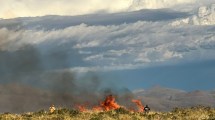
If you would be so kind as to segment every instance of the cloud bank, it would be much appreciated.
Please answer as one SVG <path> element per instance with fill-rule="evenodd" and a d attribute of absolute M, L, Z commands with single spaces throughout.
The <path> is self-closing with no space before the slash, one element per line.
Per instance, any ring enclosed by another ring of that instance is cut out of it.
<path fill-rule="evenodd" d="M 171 24 L 176 26 L 179 25 L 191 24 L 196 25 L 214 25 L 215 23 L 215 4 L 213 4 L 206 6 L 201 6 L 198 10 L 198 14 L 196 15 L 192 15 L 194 16 L 183 19 L 174 21 L 174 22 Z"/>
<path fill-rule="evenodd" d="M 131 6 L 130 7 L 130 8 L 135 10 L 144 9 L 155 9 L 164 8 L 168 8 L 172 7 L 176 5 L 186 4 L 190 3 L 194 3 L 198 0 L 133 0 L 133 2 Z"/>
<path fill-rule="evenodd" d="M 33 16 L 53 15 L 74 15 L 87 14 L 97 12 L 106 12 L 104 11 L 111 12 L 120 11 L 124 9 L 128 8 L 129 4 L 130 4 L 130 0 L 82 0 L 83 1 L 77 0 L 47 0 L 43 1 L 33 0 L 28 1 L 22 0 L 10 0 L 6 1 L 0 1 L 1 6 L 0 13 L 1 14 L 0 18 L 12 18 L 16 17 Z"/>
<path fill-rule="evenodd" d="M 99 13 L 106 12 L 111 13 L 115 12 L 130 11 L 142 9 L 150 9 L 167 8 L 171 8 L 177 5 L 192 4 L 191 7 L 194 3 L 198 3 L 206 2 L 203 0 L 101 0 L 80 0 L 82 1 L 76 0 L 47 0 L 43 1 L 33 0 L 28 1 L 24 0 L 11 0 L 3 1 L 4 0 L 0 1 L 1 6 L 0 11 L 0 18 L 8 18 L 23 17 L 34 16 L 55 15 L 79 15 L 95 13 Z"/>
<path fill-rule="evenodd" d="M 40 55 L 42 61 L 50 59 L 50 56 L 54 56 L 55 54 L 62 55 L 57 58 L 53 57 L 52 61 L 56 59 L 62 62 L 57 61 L 56 63 L 67 63 L 58 68 L 74 69 L 87 70 L 91 69 L 96 70 L 133 69 L 143 67 L 152 66 L 158 64 L 169 64 L 177 62 L 184 62 L 197 59 L 200 60 L 208 60 L 215 59 L 213 55 L 215 49 L 214 32 L 213 26 L 197 26 L 189 25 L 178 27 L 177 28 L 167 22 L 150 22 L 138 21 L 138 22 L 126 24 L 103 26 L 90 26 L 83 24 L 62 29 L 45 31 L 41 30 L 21 30 L 15 31 L 4 28 L 0 29 L 1 36 L 2 38 L 0 47 L 2 51 L 16 52 L 18 50 L 23 49 L 23 45 L 30 45 L 34 47 Z M 47 61 L 47 66 L 51 63 Z"/>

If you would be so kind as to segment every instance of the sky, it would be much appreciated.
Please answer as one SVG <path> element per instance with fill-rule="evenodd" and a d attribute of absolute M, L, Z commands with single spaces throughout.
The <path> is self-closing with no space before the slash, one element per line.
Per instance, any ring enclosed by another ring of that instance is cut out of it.
<path fill-rule="evenodd" d="M 35 0 L 10 0 L 4 1 L 6 0 L 1 0 L 0 2 L 1 6 L 0 11 L 0 18 L 5 18 L 5 19 L 9 18 L 22 17 L 36 16 L 53 15 L 79 15 L 97 13 L 109 13 L 120 12 L 124 12 L 142 9 L 151 9 L 168 8 L 182 5 L 187 4 L 201 4 L 213 1 L 214 0 L 204 0 L 206 1 L 200 0 L 80 0 L 45 0 L 41 1 Z"/>
<path fill-rule="evenodd" d="M 215 86 L 213 85 L 215 78 L 215 9 L 215 0 L 80 0 L 27 0 L 2 0 L 0 9 L 0 35 L 0 67 L 1 83 L 14 82 L 21 82 L 29 84 L 41 84 L 29 79 L 37 73 L 38 79 L 42 76 L 39 72 L 66 71 L 70 71 L 75 73 L 80 78 L 89 73 L 95 74 L 104 82 L 102 86 L 113 85 L 127 88 L 132 90 L 149 88 L 157 85 L 190 91 L 195 90 L 213 90 Z M 18 81 L 12 79 L 18 76 Z M 27 64 L 24 68 L 21 67 Z"/>

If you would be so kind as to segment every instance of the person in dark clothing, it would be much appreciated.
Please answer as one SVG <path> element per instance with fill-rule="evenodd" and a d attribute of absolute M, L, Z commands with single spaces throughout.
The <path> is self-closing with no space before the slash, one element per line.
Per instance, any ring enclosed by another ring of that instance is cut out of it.
<path fill-rule="evenodd" d="M 149 113 L 150 109 L 147 104 L 144 108 L 145 113 Z"/>

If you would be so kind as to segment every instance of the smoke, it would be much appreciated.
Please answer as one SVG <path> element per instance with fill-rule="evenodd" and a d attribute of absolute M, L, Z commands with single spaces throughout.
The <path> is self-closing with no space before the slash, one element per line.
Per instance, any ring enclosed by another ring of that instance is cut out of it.
<path fill-rule="evenodd" d="M 46 42 L 35 45 L 36 44 L 30 44 L 27 42 L 23 42 L 23 37 L 26 33 L 24 35 L 22 30 L 16 31 L 9 31 L 6 29 L 1 29 L 0 48 L 0 93 L 1 97 L 0 104 L 0 112 L 20 112 L 35 111 L 39 109 L 46 109 L 52 104 L 61 107 L 75 108 L 78 104 L 86 104 L 90 107 L 97 105 L 99 105 L 99 101 L 103 100 L 107 94 L 106 91 L 110 90 L 109 94 L 114 94 L 118 97 L 117 89 L 110 87 L 106 89 L 101 89 L 101 79 L 96 74 L 92 73 L 87 73 L 90 75 L 83 75 L 79 78 L 77 77 L 75 72 L 70 71 L 69 68 L 77 64 L 79 65 L 82 59 L 76 50 L 64 45 L 59 47 L 59 45 L 55 42 L 49 41 L 47 44 Z M 124 99 L 121 95 L 118 100 Z"/>
<path fill-rule="evenodd" d="M 39 82 L 40 86 L 38 86 L 20 83 L 19 81 L 15 81 L 7 84 L 0 84 L 0 96 L 1 94 L 0 107 L 1 107 L 0 112 L 12 112 L 19 113 L 31 111 L 36 111 L 40 109 L 44 109 L 48 110 L 49 106 L 53 104 L 58 107 L 75 108 L 79 105 L 86 105 L 87 108 L 91 108 L 94 106 L 100 105 L 100 101 L 104 100 L 105 96 L 112 94 L 112 95 L 116 96 L 117 100 L 119 104 L 129 108 L 131 105 L 135 106 L 131 102 L 132 98 L 134 97 L 132 92 L 124 91 L 120 91 L 116 89 L 110 87 L 101 89 L 100 87 L 101 83 L 101 80 L 95 76 L 88 78 L 83 81 L 77 79 L 73 73 L 67 71 L 42 73 L 37 77 L 31 79 L 36 79 L 35 84 Z M 30 77 L 35 77 L 34 75 Z"/>
<path fill-rule="evenodd" d="M 83 102 L 80 100 L 85 100 L 80 96 L 92 96 L 88 98 L 97 98 L 94 94 L 96 89 L 98 86 L 99 81 L 91 80 L 87 81 L 91 84 L 78 84 L 74 74 L 68 70 L 64 70 L 68 67 L 72 67 L 70 66 L 77 61 L 78 57 L 77 55 L 73 55 L 77 58 L 72 58 L 67 55 L 64 51 L 70 51 L 70 56 L 76 53 L 76 51 L 61 49 L 54 49 L 57 47 L 53 44 L 50 48 L 43 52 L 35 45 L 31 44 L 27 44 L 24 42 L 20 42 L 23 38 L 22 30 L 18 31 L 9 31 L 6 29 L 1 29 L 0 31 L 1 35 L 0 40 L 0 78 L 1 84 L 0 88 L 1 96 L 1 107 L 0 112 L 6 112 L 4 111 L 15 112 L 34 111 L 45 107 L 46 108 L 51 104 L 55 104 L 61 106 L 70 106 L 78 102 Z M 94 89 L 87 89 L 91 87 L 94 87 Z"/>
<path fill-rule="evenodd" d="M 47 110 L 50 105 L 53 104 L 59 107 L 75 108 L 75 105 L 82 104 L 88 102 L 95 105 L 98 100 L 99 96 L 94 93 L 96 92 L 89 89 L 87 88 L 91 87 L 85 84 L 80 86 L 76 84 L 76 82 L 72 73 L 62 72 L 64 73 L 51 73 L 48 75 L 44 75 L 46 76 L 50 76 L 43 79 L 45 79 L 49 78 L 49 83 L 48 81 L 44 82 L 44 86 L 46 84 L 48 88 L 44 88 L 34 87 L 27 85 L 16 83 L 5 84 L 0 86 L 1 93 L 1 99 L 0 104 L 1 102 L 1 107 L 0 112 L 21 112 L 36 111 L 40 109 L 45 109 Z"/>

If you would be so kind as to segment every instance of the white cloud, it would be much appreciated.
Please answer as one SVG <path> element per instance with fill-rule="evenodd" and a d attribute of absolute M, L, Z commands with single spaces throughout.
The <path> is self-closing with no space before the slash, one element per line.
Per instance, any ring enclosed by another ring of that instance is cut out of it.
<path fill-rule="evenodd" d="M 135 23 L 106 26 L 88 26 L 84 24 L 73 26 L 63 29 L 47 31 L 39 30 L 17 30 L 19 31 L 8 30 L 4 28 L 0 30 L 1 38 L 0 49 L 5 50 L 14 51 L 20 48 L 24 44 L 30 44 L 36 47 L 40 52 L 47 51 L 57 44 L 56 50 L 69 50 L 66 48 L 71 48 L 77 51 L 77 54 L 83 55 L 83 61 L 90 64 L 90 66 L 82 65 L 72 68 L 72 70 L 86 71 L 105 70 L 130 69 L 152 66 L 155 64 L 170 64 L 176 62 L 199 59 L 203 60 L 208 59 L 215 59 L 215 57 L 212 55 L 215 51 L 215 41 L 214 37 L 213 26 L 197 26 L 189 25 L 177 27 L 170 25 L 169 22 L 146 22 L 140 21 Z M 66 53 L 71 57 L 76 57 L 72 54 L 70 56 L 69 51 L 61 51 Z"/>
<path fill-rule="evenodd" d="M 198 10 L 198 14 L 196 15 L 194 15 L 191 17 L 178 20 L 175 21 L 171 23 L 174 26 L 184 25 L 188 24 L 197 25 L 215 25 L 215 4 L 210 4 L 212 5 L 204 6 L 200 7 Z"/>
<path fill-rule="evenodd" d="M 114 25 L 90 25 L 82 24 L 74 26 L 70 26 L 60 29 L 43 30 L 39 29 L 15 29 L 17 30 L 2 28 L 0 30 L 0 50 L 13 52 L 21 48 L 24 44 L 29 44 L 35 47 L 42 54 L 52 51 L 52 50 L 61 52 L 65 59 L 73 64 L 70 58 L 75 58 L 80 55 L 81 57 L 76 62 L 75 66 L 70 66 L 72 70 L 83 72 L 84 71 L 109 70 L 132 69 L 153 66 L 155 65 L 170 64 L 189 61 L 202 60 L 215 59 L 214 52 L 215 54 L 215 45 L 214 28 L 213 24 L 205 26 L 205 24 L 202 25 L 190 24 L 190 20 L 193 16 L 189 18 L 176 19 L 165 21 L 148 22 L 146 21 L 139 21 L 132 23 L 126 23 Z M 203 6 L 203 12 L 197 13 L 198 18 L 213 18 L 213 19 L 206 19 L 214 22 L 213 14 L 212 10 L 215 5 L 210 5 L 206 10 Z M 30 23 L 25 27 L 31 27 L 31 23 Z M 44 19 L 43 23 L 50 22 L 45 20 Z"/>
<path fill-rule="evenodd" d="M 130 5 L 130 9 L 134 9 L 136 10 L 145 8 L 143 9 L 152 9 L 165 8 L 174 7 L 172 6 L 183 4 L 194 3 L 198 0 L 133 0 L 133 2 L 131 6 Z"/>
<path fill-rule="evenodd" d="M 214 0 L 1 0 L 0 3 L 1 6 L 0 11 L 0 18 L 9 18 L 34 16 L 55 15 L 80 15 L 93 13 L 102 12 L 106 12 L 111 13 L 116 12 L 127 11 L 143 9 L 150 9 L 167 8 L 171 8 L 179 5 L 190 4 L 192 4 L 189 6 L 193 6 L 194 4 L 198 4 L 206 2 L 210 2 Z M 185 6 L 183 9 L 187 9 Z"/>
<path fill-rule="evenodd" d="M 130 4 L 131 0 L 5 0 L 1 0 L 0 2 L 1 6 L 0 11 L 0 18 L 10 18 L 28 16 L 34 16 L 53 15 L 76 15 L 92 13 L 96 12 L 103 11 L 111 12 L 120 11 L 127 8 Z"/>

